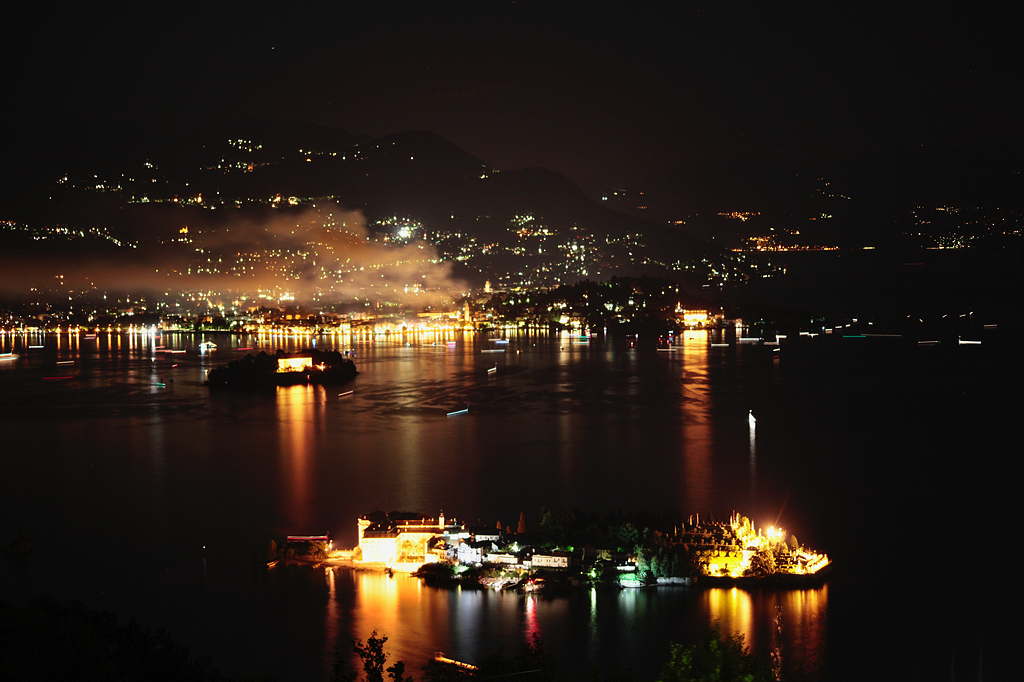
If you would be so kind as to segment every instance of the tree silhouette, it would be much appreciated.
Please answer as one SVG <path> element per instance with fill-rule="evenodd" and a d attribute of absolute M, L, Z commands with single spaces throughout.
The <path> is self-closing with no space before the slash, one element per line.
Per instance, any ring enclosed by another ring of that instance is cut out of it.
<path fill-rule="evenodd" d="M 375 629 L 365 643 L 357 639 L 353 644 L 353 650 L 361 659 L 366 682 L 384 682 L 386 672 L 387 678 L 395 682 L 413 682 L 413 678 L 405 676 L 405 662 L 397 661 L 389 667 L 385 668 L 388 656 L 385 650 L 385 643 L 389 640 L 387 636 L 378 636 Z M 334 667 L 333 682 L 355 682 L 356 676 L 350 671 L 340 651 Z"/>
<path fill-rule="evenodd" d="M 669 658 L 658 678 L 659 682 L 766 682 L 772 679 L 770 670 L 766 667 L 747 650 L 743 635 L 739 634 L 724 636 L 717 629 L 712 629 L 702 642 L 686 645 L 677 642 L 671 645 Z"/>
<path fill-rule="evenodd" d="M 776 564 L 775 555 L 772 549 L 768 548 L 762 547 L 751 557 L 750 567 L 745 571 L 745 575 L 761 577 L 774 574 L 776 571 Z"/>

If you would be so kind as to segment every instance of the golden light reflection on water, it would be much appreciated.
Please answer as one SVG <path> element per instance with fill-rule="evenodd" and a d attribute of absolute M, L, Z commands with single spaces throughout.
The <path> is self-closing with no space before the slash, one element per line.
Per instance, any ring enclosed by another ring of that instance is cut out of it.
<path fill-rule="evenodd" d="M 351 636 L 365 640 L 373 631 L 388 636 L 388 650 L 393 656 L 417 665 L 437 649 L 472 663 L 499 648 L 514 652 L 519 645 L 538 637 L 545 642 L 553 635 L 543 625 L 565 623 L 570 614 L 568 599 L 549 599 L 533 594 L 526 595 L 479 590 L 441 590 L 424 586 L 418 579 L 402 574 L 391 576 L 375 571 L 354 571 L 355 601 L 351 613 Z"/>
<path fill-rule="evenodd" d="M 754 605 L 750 592 L 735 587 L 730 588 L 712 588 L 705 591 L 702 596 L 704 607 L 708 614 L 710 622 L 721 630 L 725 634 L 737 633 L 743 635 L 747 644 L 752 647 L 756 645 L 755 639 L 754 616 Z"/>
<path fill-rule="evenodd" d="M 383 573 L 372 571 L 356 571 L 354 578 L 356 586 L 356 604 L 354 610 L 353 636 L 365 640 L 374 630 L 389 637 L 388 648 L 394 659 L 417 660 L 439 643 L 449 631 L 449 600 L 457 605 L 460 598 L 467 595 L 456 592 L 451 593 L 452 599 L 441 602 L 428 592 L 419 579 L 399 574 L 390 577 Z"/>
<path fill-rule="evenodd" d="M 289 521 L 294 526 L 289 532 L 304 533 L 318 530 L 311 527 L 314 519 L 313 504 L 312 458 L 321 432 L 320 425 L 323 407 L 323 388 L 310 385 L 297 385 L 286 387 L 279 387 L 276 392 L 283 492 L 283 506 Z"/>
<path fill-rule="evenodd" d="M 816 677 L 822 666 L 826 634 L 828 584 L 812 589 L 749 592 L 740 588 L 712 588 L 703 592 L 701 599 L 709 624 L 715 626 L 725 634 L 742 634 L 749 648 L 767 650 L 783 669 L 791 671 L 796 668 L 801 676 Z"/>
<path fill-rule="evenodd" d="M 827 621 L 828 584 L 814 589 L 794 590 L 772 595 L 779 603 L 782 631 L 779 638 L 785 645 L 787 661 L 800 663 L 804 673 L 810 674 L 820 670 L 822 662 L 820 658 L 825 648 Z"/>
<path fill-rule="evenodd" d="M 682 385 L 681 389 L 683 477 L 682 486 L 687 509 L 699 511 L 711 510 L 712 444 L 706 375 L 707 371 L 708 331 L 688 330 L 682 334 Z"/>

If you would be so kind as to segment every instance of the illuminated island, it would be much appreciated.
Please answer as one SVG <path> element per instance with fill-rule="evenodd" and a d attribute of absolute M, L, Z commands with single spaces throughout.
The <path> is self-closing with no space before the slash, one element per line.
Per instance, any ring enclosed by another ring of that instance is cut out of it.
<path fill-rule="evenodd" d="M 273 355 L 265 353 L 251 354 L 209 371 L 206 384 L 212 388 L 256 388 L 310 383 L 328 385 L 341 384 L 352 380 L 358 372 L 353 361 L 336 351 L 308 350 L 290 354 L 279 350 Z"/>
<path fill-rule="evenodd" d="M 528 531 L 523 514 L 515 528 L 498 523 L 493 527 L 473 527 L 443 514 L 432 516 L 411 512 L 376 512 L 357 519 L 358 546 L 349 550 L 332 550 L 325 544 L 313 562 L 414 574 L 430 584 L 531 590 L 603 585 L 622 587 L 732 583 L 779 585 L 803 585 L 823 581 L 831 562 L 827 555 L 800 544 L 796 537 L 777 527 L 757 528 L 750 519 L 734 512 L 727 521 L 702 520 L 699 516 L 657 527 L 620 519 L 604 519 L 574 514 L 557 517 L 545 511 L 537 529 Z"/>

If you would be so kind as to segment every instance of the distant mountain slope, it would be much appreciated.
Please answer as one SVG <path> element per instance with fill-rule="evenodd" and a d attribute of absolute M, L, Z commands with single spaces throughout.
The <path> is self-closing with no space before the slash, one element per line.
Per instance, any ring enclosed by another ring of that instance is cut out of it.
<path fill-rule="evenodd" d="M 543 168 L 497 169 L 440 136 L 426 131 L 410 131 L 371 139 L 319 126 L 241 122 L 184 130 L 167 125 L 157 133 L 128 128 L 121 132 L 107 130 L 89 144 L 97 155 L 94 163 L 55 165 L 51 180 L 5 217 L 34 225 L 99 225 L 121 240 L 138 242 L 137 259 L 173 243 L 182 248 L 176 233 L 187 225 L 193 233 L 224 229 L 239 223 L 261 225 L 315 205 L 320 211 L 331 203 L 362 212 L 373 235 L 384 243 L 394 239 L 401 223 L 415 239 L 426 239 L 469 281 L 490 279 L 510 285 L 525 272 L 541 273 L 533 285 L 617 274 L 656 274 L 667 264 L 690 260 L 705 253 L 705 247 L 682 232 L 615 211 L 591 198 L 565 176 Z M 654 259 L 645 255 L 647 241 L 657 253 Z"/>

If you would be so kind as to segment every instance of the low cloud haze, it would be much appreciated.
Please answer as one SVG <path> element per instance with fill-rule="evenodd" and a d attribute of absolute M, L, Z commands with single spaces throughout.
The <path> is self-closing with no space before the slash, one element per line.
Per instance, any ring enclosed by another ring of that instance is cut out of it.
<path fill-rule="evenodd" d="M 411 306 L 444 305 L 460 295 L 468 286 L 451 275 L 451 264 L 441 261 L 435 248 L 420 240 L 385 241 L 372 238 L 363 214 L 328 204 L 301 210 L 282 209 L 267 220 L 240 219 L 215 228 L 190 228 L 187 233 L 163 234 L 133 249 L 105 250 L 100 254 L 84 249 L 74 252 L 45 247 L 40 255 L 0 254 L 0 291 L 23 296 L 32 287 L 45 290 L 95 289 L 108 292 L 159 294 L 183 291 L 208 291 L 252 295 L 257 293 L 290 294 L 300 303 L 318 296 L 321 303 L 342 303 L 367 300 L 395 302 Z"/>

